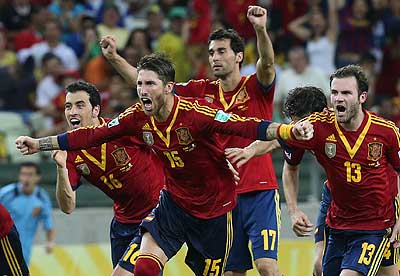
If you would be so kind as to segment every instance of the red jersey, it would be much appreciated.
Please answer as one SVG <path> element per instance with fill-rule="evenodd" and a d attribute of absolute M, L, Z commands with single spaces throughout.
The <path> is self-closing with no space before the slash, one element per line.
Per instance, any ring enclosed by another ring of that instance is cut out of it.
<path fill-rule="evenodd" d="M 122 137 L 95 147 L 89 148 L 85 150 L 73 151 L 68 151 L 67 160 L 68 177 L 73 190 L 77 189 L 79 185 L 79 180 L 81 176 L 89 182 L 101 190 L 114 201 L 114 214 L 117 221 L 124 223 L 138 223 L 150 213 L 153 208 L 157 205 L 161 189 L 165 183 L 165 178 L 161 162 L 151 149 L 140 144 L 131 137 Z M 106 125 L 105 120 L 101 118 L 102 125 Z"/>
<path fill-rule="evenodd" d="M 365 111 L 365 118 L 357 131 L 347 131 L 340 127 L 334 114 L 314 113 L 307 118 L 314 125 L 314 138 L 310 141 L 289 141 L 288 145 L 309 149 L 313 151 L 317 159 L 325 170 L 330 186 L 332 201 L 327 217 L 327 223 L 331 228 L 349 230 L 382 230 L 394 225 L 394 199 L 397 188 L 397 182 L 392 172 L 400 169 L 400 135 L 397 127 L 391 122 Z"/>
<path fill-rule="evenodd" d="M 166 188 L 177 205 L 193 216 L 204 219 L 214 218 L 224 214 L 233 209 L 236 204 L 235 184 L 232 174 L 227 165 L 223 147 L 215 136 L 217 132 L 225 134 L 240 135 L 254 139 L 265 139 L 268 123 L 255 118 L 245 118 L 206 106 L 207 102 L 202 99 L 182 98 L 175 95 L 173 108 L 166 122 L 156 122 L 153 117 L 145 115 L 139 103 L 128 109 L 106 125 L 87 128 L 82 128 L 57 136 L 60 148 L 69 150 L 83 148 L 89 145 L 97 145 L 121 136 L 132 135 L 136 139 L 152 147 L 163 161 L 166 174 Z"/>
<path fill-rule="evenodd" d="M 9 213 L 5 207 L 1 204 L 0 205 L 0 239 L 1 239 L 7 235 L 10 231 L 14 224 L 14 223 Z"/>
<path fill-rule="evenodd" d="M 271 121 L 273 112 L 273 101 L 275 86 L 275 82 L 267 87 L 263 87 L 256 78 L 256 73 L 247 77 L 243 77 L 238 85 L 233 91 L 225 92 L 222 89 L 219 81 L 199 80 L 192 80 L 187 83 L 176 83 L 175 88 L 177 94 L 185 96 L 204 98 L 208 101 L 227 112 L 232 112 L 241 116 L 263 118 Z M 278 189 L 278 185 L 273 166 L 271 154 L 269 153 L 261 156 L 252 158 L 244 165 L 238 169 L 240 180 L 236 190 L 238 194 L 254 191 L 265 190 Z M 227 136 L 222 139 L 224 148 L 233 147 L 244 148 L 254 141 L 243 137 Z"/>

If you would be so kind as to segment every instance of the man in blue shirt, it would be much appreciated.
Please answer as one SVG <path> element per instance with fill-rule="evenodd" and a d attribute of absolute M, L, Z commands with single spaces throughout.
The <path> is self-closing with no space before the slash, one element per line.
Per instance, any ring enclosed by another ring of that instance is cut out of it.
<path fill-rule="evenodd" d="M 40 170 L 36 163 L 29 162 L 20 164 L 19 177 L 19 181 L 15 183 L 12 183 L 0 189 L 0 203 L 4 205 L 11 215 L 19 232 L 24 258 L 27 264 L 29 265 L 32 245 L 37 229 L 39 221 L 43 221 L 43 226 L 47 234 L 46 252 L 50 253 L 54 246 L 54 241 L 55 233 L 53 229 L 52 207 L 49 197 L 46 191 L 37 185 L 40 180 Z"/>

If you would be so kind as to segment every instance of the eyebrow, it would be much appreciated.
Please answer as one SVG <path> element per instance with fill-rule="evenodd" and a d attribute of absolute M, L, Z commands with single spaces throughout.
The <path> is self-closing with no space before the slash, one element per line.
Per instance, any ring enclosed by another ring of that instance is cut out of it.
<path fill-rule="evenodd" d="M 78 104 L 86 103 L 82 100 L 80 100 L 74 103 L 77 105 Z M 71 105 L 73 104 L 70 102 L 66 102 L 64 105 L 64 106 Z"/>
<path fill-rule="evenodd" d="M 224 47 L 220 47 L 216 49 L 218 51 L 225 50 L 228 48 Z M 212 49 L 207 50 L 210 52 L 215 50 L 211 48 Z"/>

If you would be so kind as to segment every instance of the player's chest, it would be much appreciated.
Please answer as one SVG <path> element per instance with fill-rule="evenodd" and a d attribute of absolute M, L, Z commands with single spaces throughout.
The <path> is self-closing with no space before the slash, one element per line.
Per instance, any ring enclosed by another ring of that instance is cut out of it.
<path fill-rule="evenodd" d="M 387 151 L 385 138 L 381 135 L 372 133 L 373 134 L 368 133 L 364 135 L 352 136 L 346 136 L 333 132 L 335 133 L 327 134 L 320 140 L 318 153 L 317 154 L 320 160 L 322 160 L 327 164 L 334 164 L 339 167 L 341 164 L 344 169 L 357 167 L 372 168 L 378 168 L 382 166 L 382 164 L 386 163 L 386 151 Z"/>
<path fill-rule="evenodd" d="M 255 96 L 251 95 L 246 86 L 244 86 L 233 92 L 223 92 L 217 89 L 213 88 L 206 90 L 204 94 L 204 98 L 210 103 L 214 104 L 219 108 L 225 111 L 233 112 L 240 115 L 242 111 L 243 112 L 254 109 L 253 104 L 254 106 L 255 102 L 250 100 Z"/>
<path fill-rule="evenodd" d="M 103 143 L 101 146 L 84 150 L 77 151 L 75 156 L 71 160 L 79 174 L 90 180 L 98 180 L 103 178 L 106 179 L 118 177 L 119 179 L 122 174 L 130 171 L 133 167 L 132 162 L 133 162 L 132 158 L 133 152 L 132 148 L 127 145 L 112 143 Z"/>

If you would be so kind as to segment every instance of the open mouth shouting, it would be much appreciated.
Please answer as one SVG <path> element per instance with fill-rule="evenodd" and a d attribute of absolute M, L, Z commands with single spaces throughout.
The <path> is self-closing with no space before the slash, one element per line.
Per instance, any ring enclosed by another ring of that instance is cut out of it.
<path fill-rule="evenodd" d="M 140 99 L 142 103 L 143 107 L 145 111 L 150 112 L 153 110 L 153 103 L 151 99 L 147 97 L 141 97 Z"/>
<path fill-rule="evenodd" d="M 73 129 L 79 128 L 81 123 L 81 120 L 78 118 L 70 118 L 69 122 Z"/>
<path fill-rule="evenodd" d="M 338 117 L 343 117 L 345 114 L 347 109 L 346 108 L 344 105 L 336 105 L 336 113 Z"/>

